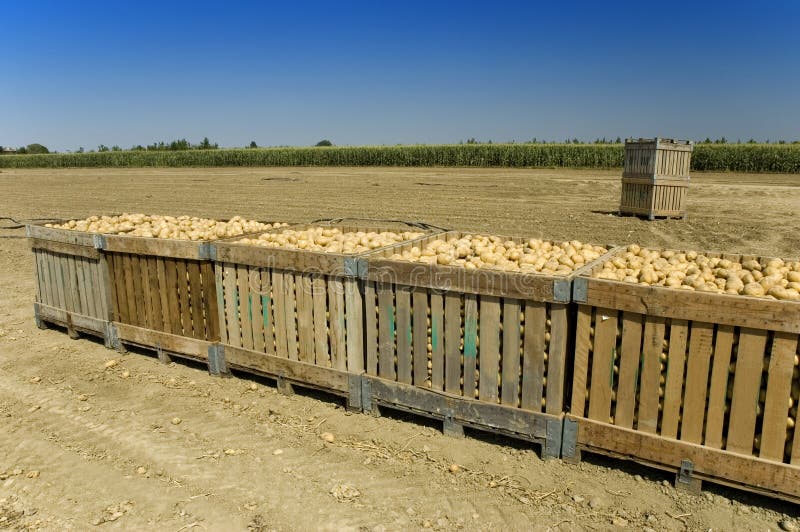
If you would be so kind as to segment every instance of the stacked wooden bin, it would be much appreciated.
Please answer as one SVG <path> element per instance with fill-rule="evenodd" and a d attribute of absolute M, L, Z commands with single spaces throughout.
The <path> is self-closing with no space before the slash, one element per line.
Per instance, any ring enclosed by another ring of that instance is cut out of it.
<path fill-rule="evenodd" d="M 631 460 L 675 472 L 678 485 L 695 488 L 705 479 L 800 503 L 800 433 L 794 430 L 800 398 L 800 302 L 645 285 L 630 277 L 613 280 L 602 270 L 631 253 L 627 247 L 611 247 L 598 259 L 563 276 L 406 261 L 403 254 L 439 242 L 450 243 L 465 236 L 461 231 L 442 231 L 423 224 L 341 222 L 324 224 L 347 232 L 415 230 L 421 237 L 365 253 L 333 253 L 251 245 L 242 236 L 211 242 L 176 241 L 121 235 L 101 235 L 41 226 L 28 226 L 37 280 L 35 315 L 39 326 L 52 323 L 64 326 L 73 338 L 83 332 L 101 337 L 109 348 L 136 345 L 155 350 L 165 362 L 173 355 L 203 361 L 215 375 L 232 369 L 273 377 L 286 393 L 296 384 L 344 396 L 349 408 L 374 412 L 385 406 L 441 420 L 446 433 L 460 435 L 467 426 L 542 444 L 542 455 L 577 462 L 583 450 Z M 776 259 L 707 252 L 702 256 L 726 265 L 755 264 L 766 272 Z M 525 242 L 522 238 L 496 237 L 498 241 Z M 321 224 L 293 226 L 298 231 Z"/>
<path fill-rule="evenodd" d="M 658 139 L 627 139 L 625 145 L 621 197 L 619 213 L 645 216 L 650 220 L 660 217 L 686 218 L 685 202 L 689 188 L 691 155 L 693 148 L 693 142 L 659 138 Z"/>

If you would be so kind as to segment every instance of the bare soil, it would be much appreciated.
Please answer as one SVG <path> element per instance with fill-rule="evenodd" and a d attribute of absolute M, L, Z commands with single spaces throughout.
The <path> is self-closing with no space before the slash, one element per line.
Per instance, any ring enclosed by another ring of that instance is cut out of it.
<path fill-rule="evenodd" d="M 0 229 L 0 529 L 309 530 L 390 530 L 430 528 L 438 530 L 605 530 L 622 528 L 664 530 L 767 530 L 800 525 L 796 505 L 707 484 L 701 496 L 673 490 L 673 475 L 610 459 L 588 456 L 577 466 L 539 459 L 537 446 L 476 432 L 461 440 L 444 437 L 434 422 L 399 414 L 379 418 L 346 412 L 338 398 L 303 391 L 293 396 L 277 395 L 274 382 L 241 374 L 233 379 L 211 378 L 202 366 L 182 362 L 162 365 L 147 351 L 118 355 L 92 339 L 71 340 L 61 331 L 34 328 L 31 305 L 34 298 L 33 267 L 22 229 Z M 693 178 L 688 200 L 689 220 L 648 221 L 615 216 L 619 195 L 619 171 L 452 169 L 250 168 L 246 169 L 10 170 L 0 171 L 0 215 L 20 220 L 73 217 L 127 211 L 194 214 L 215 217 L 239 214 L 266 220 L 302 221 L 338 217 L 420 220 L 446 227 L 602 243 L 627 243 L 753 253 L 791 258 L 800 255 L 800 175 L 699 174 Z M 335 435 L 331 444 L 319 437 L 324 431 Z"/>

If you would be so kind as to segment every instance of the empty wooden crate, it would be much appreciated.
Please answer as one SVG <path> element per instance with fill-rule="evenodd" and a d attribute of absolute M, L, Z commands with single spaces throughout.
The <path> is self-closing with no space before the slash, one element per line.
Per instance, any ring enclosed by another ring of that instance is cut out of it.
<path fill-rule="evenodd" d="M 694 260 L 711 267 L 721 281 L 692 278 L 696 290 L 651 286 L 615 280 L 600 265 L 573 281 L 573 300 L 578 304 L 571 403 L 565 424 L 563 456 L 577 460 L 580 449 L 629 459 L 676 472 L 678 484 L 698 486 L 702 479 L 800 502 L 800 433 L 794 429 L 800 392 L 800 352 L 797 341 L 800 330 L 800 302 L 715 292 L 707 283 L 738 287 L 730 272 L 741 271 L 740 264 L 767 271 L 778 259 L 701 252 Z M 695 252 L 667 252 L 678 260 Z M 789 292 L 772 291 L 773 295 L 788 296 Z M 622 250 L 612 261 L 629 252 Z"/>
<path fill-rule="evenodd" d="M 685 218 L 686 214 L 685 204 L 690 180 L 690 167 L 693 144 L 689 141 L 681 141 L 657 138 L 651 139 L 626 140 L 620 206 L 619 210 L 621 214 L 630 214 L 646 216 L 651 220 L 657 217 L 678 217 Z"/>

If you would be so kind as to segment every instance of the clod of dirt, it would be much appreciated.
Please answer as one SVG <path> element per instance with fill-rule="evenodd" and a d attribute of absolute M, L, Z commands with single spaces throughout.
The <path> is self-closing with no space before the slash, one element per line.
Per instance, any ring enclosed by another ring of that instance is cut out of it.
<path fill-rule="evenodd" d="M 119 363 L 117 360 L 113 359 L 111 360 L 109 360 L 104 363 L 104 368 L 107 369 L 117 366 Z"/>
<path fill-rule="evenodd" d="M 174 425 L 178 425 L 182 422 L 181 418 L 177 417 L 173 417 L 175 418 L 172 418 L 171 423 Z"/>
<path fill-rule="evenodd" d="M 284 451 L 281 449 L 275 449 L 272 454 L 276 456 L 283 454 Z"/>
<path fill-rule="evenodd" d="M 778 524 L 781 530 L 788 532 L 793 532 L 799 529 L 798 528 L 795 522 L 789 519 L 782 519 Z"/>
<path fill-rule="evenodd" d="M 346 484 L 338 484 L 332 488 L 330 492 L 335 499 L 340 502 L 351 501 L 357 498 L 361 495 L 359 491 L 354 487 Z"/>
<path fill-rule="evenodd" d="M 449 466 L 449 472 L 454 474 L 459 472 L 460 470 L 460 466 L 457 464 L 454 463 Z"/>
<path fill-rule="evenodd" d="M 335 439 L 335 436 L 330 432 L 324 432 L 320 434 L 320 438 L 327 443 L 334 443 Z"/>
<path fill-rule="evenodd" d="M 130 372 L 126 370 L 122 372 L 120 376 L 123 378 L 128 378 L 130 376 Z"/>

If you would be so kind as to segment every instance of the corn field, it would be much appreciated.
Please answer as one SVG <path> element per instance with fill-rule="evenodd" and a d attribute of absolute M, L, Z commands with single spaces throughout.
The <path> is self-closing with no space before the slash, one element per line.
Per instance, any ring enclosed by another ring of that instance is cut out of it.
<path fill-rule="evenodd" d="M 227 167 L 308 166 L 393 166 L 400 167 L 433 166 L 463 167 L 574 168 L 622 168 L 624 145 L 583 144 L 479 144 L 475 145 L 430 145 L 238 149 L 170 151 L 134 151 L 0 156 L 0 168 L 139 167 Z M 752 144 L 720 145 L 700 144 L 695 146 L 692 158 L 692 169 L 698 171 L 723 171 L 800 173 L 800 145 Z"/>

